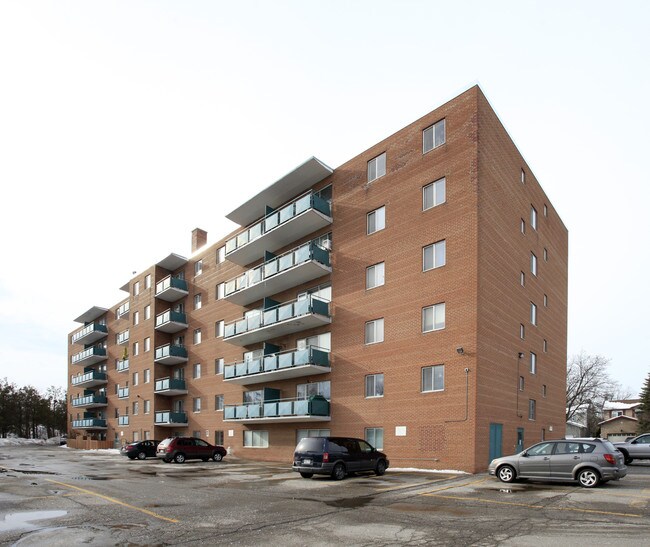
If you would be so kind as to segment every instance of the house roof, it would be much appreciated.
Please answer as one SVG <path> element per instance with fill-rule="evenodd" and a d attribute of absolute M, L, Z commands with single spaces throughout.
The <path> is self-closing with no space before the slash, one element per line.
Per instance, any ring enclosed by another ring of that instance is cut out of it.
<path fill-rule="evenodd" d="M 622 401 L 606 401 L 603 406 L 603 411 L 612 410 L 623 410 L 632 409 L 637 407 L 641 405 L 641 400 L 624 400 Z"/>
<path fill-rule="evenodd" d="M 633 417 L 621 415 L 619 416 L 613 417 L 603 421 L 599 422 L 599 425 L 616 421 L 617 420 L 629 420 L 633 422 L 638 422 L 638 419 Z"/>

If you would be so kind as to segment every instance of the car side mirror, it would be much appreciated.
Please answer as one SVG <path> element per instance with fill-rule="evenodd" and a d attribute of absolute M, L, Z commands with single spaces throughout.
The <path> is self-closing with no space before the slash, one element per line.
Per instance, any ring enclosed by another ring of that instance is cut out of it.
<path fill-rule="evenodd" d="M 523 457 L 528 457 L 528 453 L 529 452 L 525 451 L 521 454 L 522 456 Z"/>

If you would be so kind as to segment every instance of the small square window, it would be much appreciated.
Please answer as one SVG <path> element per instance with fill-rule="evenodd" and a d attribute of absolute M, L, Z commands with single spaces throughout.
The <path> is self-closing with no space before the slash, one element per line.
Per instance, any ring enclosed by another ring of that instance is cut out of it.
<path fill-rule="evenodd" d="M 433 244 L 423 247 L 423 271 L 426 271 L 440 267 L 445 265 L 446 261 L 446 239 Z"/>
<path fill-rule="evenodd" d="M 383 262 L 366 268 L 366 289 L 371 289 L 380 286 L 384 285 L 385 279 L 385 271 L 384 264 Z"/>
<path fill-rule="evenodd" d="M 422 379 L 421 392 L 427 392 L 440 391 L 444 390 L 444 365 L 437 365 L 433 366 L 422 367 Z"/>
<path fill-rule="evenodd" d="M 445 303 L 440 303 L 435 305 L 426 307 L 422 309 L 422 332 L 424 333 L 444 329 L 445 327 Z"/>
<path fill-rule="evenodd" d="M 383 397 L 384 393 L 384 374 L 374 374 L 372 375 L 367 375 L 365 379 L 365 398 L 379 397 Z"/>
<path fill-rule="evenodd" d="M 369 183 L 385 175 L 386 173 L 386 154 L 385 152 L 369 161 L 367 167 L 367 179 Z"/>
<path fill-rule="evenodd" d="M 385 206 L 383 206 L 367 214 L 367 234 L 369 235 L 378 231 L 385 229 Z"/>
<path fill-rule="evenodd" d="M 365 344 L 372 344 L 382 342 L 384 341 L 384 319 L 383 318 L 370 321 L 365 323 Z"/>
<path fill-rule="evenodd" d="M 446 124 L 445 119 L 443 119 L 430 126 L 423 130 L 423 154 L 445 143 L 446 141 Z"/>
<path fill-rule="evenodd" d="M 423 193 L 423 211 L 424 211 L 446 202 L 446 180 L 444 177 L 423 187 L 422 191 Z"/>

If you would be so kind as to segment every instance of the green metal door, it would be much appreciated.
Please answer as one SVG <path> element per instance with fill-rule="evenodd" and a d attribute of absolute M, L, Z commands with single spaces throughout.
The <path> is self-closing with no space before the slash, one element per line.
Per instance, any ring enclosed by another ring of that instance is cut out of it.
<path fill-rule="evenodd" d="M 503 424 L 492 423 L 490 424 L 489 439 L 489 461 L 502 456 L 502 434 Z"/>

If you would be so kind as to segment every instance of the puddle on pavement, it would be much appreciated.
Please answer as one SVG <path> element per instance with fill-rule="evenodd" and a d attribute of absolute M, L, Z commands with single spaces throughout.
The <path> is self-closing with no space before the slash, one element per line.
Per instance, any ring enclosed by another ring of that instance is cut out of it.
<path fill-rule="evenodd" d="M 73 480 L 99 480 L 99 481 L 112 479 L 112 477 L 102 476 L 94 476 L 91 475 L 87 476 L 80 476 L 72 477 Z"/>
<path fill-rule="evenodd" d="M 36 511 L 17 513 L 10 513 L 5 516 L 4 521 L 0 521 L 0 530 L 1 532 L 23 529 L 32 529 L 38 528 L 42 527 L 33 522 L 48 519 L 60 518 L 66 515 L 68 511 L 60 510 L 54 510 L 52 511 Z"/>
<path fill-rule="evenodd" d="M 328 501 L 324 501 L 325 504 L 331 507 L 349 509 L 363 507 L 372 501 L 372 497 L 366 497 L 350 498 L 343 498 L 335 500 Z"/>

